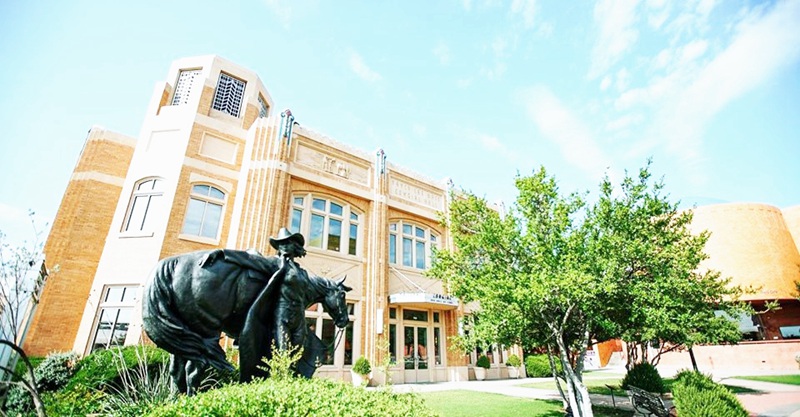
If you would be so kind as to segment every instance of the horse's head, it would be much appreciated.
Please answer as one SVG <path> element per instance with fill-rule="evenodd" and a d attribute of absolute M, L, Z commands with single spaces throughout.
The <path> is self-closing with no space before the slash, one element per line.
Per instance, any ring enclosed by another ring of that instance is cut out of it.
<path fill-rule="evenodd" d="M 349 319 L 348 309 L 346 299 L 346 292 L 350 291 L 353 289 L 343 284 L 346 278 L 346 276 L 330 285 L 322 301 L 324 310 L 332 317 L 336 326 L 343 329 L 348 323 Z"/>

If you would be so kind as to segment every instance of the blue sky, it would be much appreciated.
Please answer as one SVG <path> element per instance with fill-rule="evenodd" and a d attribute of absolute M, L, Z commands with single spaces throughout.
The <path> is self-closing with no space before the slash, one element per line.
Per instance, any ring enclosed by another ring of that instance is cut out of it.
<path fill-rule="evenodd" d="M 367 152 L 383 147 L 390 161 L 435 179 L 452 178 L 457 185 L 493 201 L 514 199 L 513 176 L 530 173 L 541 165 L 558 178 L 562 191 L 595 190 L 605 172 L 616 179 L 653 159 L 653 173 L 663 176 L 672 199 L 686 206 L 728 202 L 760 202 L 784 208 L 800 204 L 800 1 L 668 0 L 573 2 L 551 1 L 407 1 L 403 2 L 297 1 L 185 2 L 33 1 L 0 0 L 0 123 L 4 133 L 0 142 L 0 229 L 14 239 L 30 238 L 27 210 L 32 208 L 41 222 L 53 219 L 89 128 L 95 125 L 136 137 L 155 83 L 164 79 L 172 59 L 214 53 L 257 72 L 280 109 L 290 108 L 300 124 Z"/>

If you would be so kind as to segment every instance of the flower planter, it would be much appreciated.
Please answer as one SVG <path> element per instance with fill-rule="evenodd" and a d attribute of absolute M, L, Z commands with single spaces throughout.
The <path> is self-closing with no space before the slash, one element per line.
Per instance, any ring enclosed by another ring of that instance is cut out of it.
<path fill-rule="evenodd" d="M 486 376 L 486 371 L 488 371 L 484 368 L 475 366 L 474 369 L 476 380 L 481 381 L 485 380 Z"/>
<path fill-rule="evenodd" d="M 508 366 L 508 374 L 510 379 L 515 379 L 519 378 L 519 368 L 514 366 Z"/>
<path fill-rule="evenodd" d="M 362 375 L 355 372 L 351 370 L 351 379 L 354 386 L 366 386 L 368 385 L 371 378 L 371 373 L 366 375 Z"/>

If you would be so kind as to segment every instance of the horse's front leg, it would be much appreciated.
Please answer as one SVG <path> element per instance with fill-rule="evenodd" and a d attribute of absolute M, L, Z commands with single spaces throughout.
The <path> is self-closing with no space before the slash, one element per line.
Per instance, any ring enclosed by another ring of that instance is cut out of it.
<path fill-rule="evenodd" d="M 206 371 L 207 365 L 204 363 L 199 363 L 195 361 L 187 360 L 185 365 L 186 385 L 187 389 L 186 394 L 189 396 L 193 396 L 198 390 Z"/>
<path fill-rule="evenodd" d="M 176 393 L 187 393 L 186 374 L 185 370 L 186 360 L 181 357 L 171 354 L 170 357 L 169 371 L 172 388 Z"/>

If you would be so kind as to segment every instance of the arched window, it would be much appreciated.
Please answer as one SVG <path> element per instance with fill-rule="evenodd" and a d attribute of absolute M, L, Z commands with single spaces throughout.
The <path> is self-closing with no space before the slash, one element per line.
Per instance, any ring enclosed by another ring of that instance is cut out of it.
<path fill-rule="evenodd" d="M 127 213 L 123 224 L 122 231 L 134 234 L 138 233 L 151 232 L 152 230 L 149 223 L 152 222 L 153 213 L 163 196 L 163 180 L 159 178 L 147 178 L 136 183 L 129 205 Z"/>
<path fill-rule="evenodd" d="M 332 200 L 310 194 L 298 194 L 293 197 L 290 228 L 294 232 L 301 232 L 306 238 L 306 242 L 309 247 L 314 247 L 356 256 L 359 246 L 359 227 L 361 220 L 361 216 L 347 204 L 342 204 Z"/>
<path fill-rule="evenodd" d="M 182 234 L 204 237 L 214 239 L 218 238 L 225 199 L 225 193 L 219 189 L 213 186 L 201 184 L 193 185 L 187 210 L 182 230 Z"/>
<path fill-rule="evenodd" d="M 429 263 L 430 255 L 432 252 L 432 248 L 438 245 L 438 237 L 431 229 L 403 221 L 390 224 L 389 229 L 389 263 L 420 269 L 425 269 Z"/>

